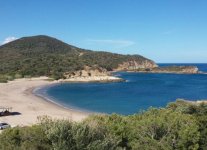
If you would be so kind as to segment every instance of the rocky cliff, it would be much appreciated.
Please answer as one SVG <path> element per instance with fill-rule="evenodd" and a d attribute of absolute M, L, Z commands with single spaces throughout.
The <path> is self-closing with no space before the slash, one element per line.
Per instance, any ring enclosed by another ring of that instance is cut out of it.
<path fill-rule="evenodd" d="M 140 62 L 136 61 L 128 61 L 124 62 L 121 64 L 119 64 L 118 68 L 115 69 L 115 71 L 134 71 L 140 69 L 150 69 L 158 67 L 158 65 L 154 63 L 155 62 L 148 60 L 144 60 L 146 61 L 138 61 Z"/>

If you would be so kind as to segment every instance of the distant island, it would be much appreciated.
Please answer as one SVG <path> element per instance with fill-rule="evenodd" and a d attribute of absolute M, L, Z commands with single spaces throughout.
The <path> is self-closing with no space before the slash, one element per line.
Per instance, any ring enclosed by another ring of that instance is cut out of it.
<path fill-rule="evenodd" d="M 47 36 L 43 35 L 37 35 L 39 36 L 24 37 L 11 42 L 4 45 L 0 46 L 0 82 L 6 82 L 9 80 L 20 78 L 29 78 L 33 77 L 46 76 L 51 78 L 55 80 L 80 81 L 121 81 L 121 79 L 111 76 L 110 71 L 136 71 L 141 72 L 176 73 L 198 73 L 197 67 L 191 66 L 158 67 L 158 65 L 153 61 L 140 55 L 124 55 L 100 51 L 96 51 L 88 50 L 80 48 L 70 45 L 52 37 Z"/>

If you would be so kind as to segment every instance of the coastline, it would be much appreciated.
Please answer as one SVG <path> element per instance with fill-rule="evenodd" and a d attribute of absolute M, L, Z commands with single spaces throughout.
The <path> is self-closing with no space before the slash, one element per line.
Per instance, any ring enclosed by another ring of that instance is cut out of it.
<path fill-rule="evenodd" d="M 38 97 L 43 100 L 46 101 L 47 101 L 47 102 L 62 108 L 66 110 L 80 112 L 78 113 L 83 113 L 88 115 L 96 113 L 98 114 L 98 112 L 94 112 L 82 109 L 75 107 L 69 106 L 71 105 L 67 106 L 64 106 L 64 105 L 57 102 L 56 101 L 56 100 L 41 92 L 39 94 L 39 90 L 38 92 L 39 88 L 41 90 L 49 87 L 52 86 L 60 84 L 60 82 L 56 83 L 55 83 L 48 85 L 44 85 L 42 86 L 29 89 L 27 90 L 31 90 L 30 91 L 34 96 Z M 63 82 L 66 83 L 74 83 L 72 82 Z M 78 83 L 77 81 L 76 83 Z M 83 83 L 82 81 L 81 83 Z"/>
<path fill-rule="evenodd" d="M 123 79 L 118 77 L 112 76 L 96 76 L 92 77 L 77 77 L 66 79 L 61 79 L 57 81 L 61 83 L 62 82 L 87 82 L 85 83 L 90 82 L 121 82 L 125 80 Z"/>
<path fill-rule="evenodd" d="M 200 72 L 200 71 L 196 73 L 181 72 L 175 72 L 161 71 L 125 71 L 127 72 L 131 73 L 129 72 L 136 73 L 143 73 L 156 74 L 207 74 L 206 72 Z"/>
<path fill-rule="evenodd" d="M 0 98 L 1 104 L 0 102 L 1 107 L 12 107 L 12 112 L 16 113 L 14 114 L 16 115 L 4 116 L 0 117 L 0 122 L 6 122 L 10 124 L 12 126 L 24 126 L 36 124 L 38 122 L 37 117 L 40 116 L 49 116 L 55 119 L 68 119 L 74 121 L 80 121 L 87 117 L 90 114 L 88 114 L 84 112 L 75 111 L 77 110 L 66 109 L 53 103 L 48 101 L 33 94 L 33 89 L 38 88 L 36 87 L 51 85 L 55 83 L 59 83 L 56 81 L 45 81 L 49 78 L 45 77 L 38 77 L 40 78 L 23 79 L 19 79 L 5 83 L 1 83 L 0 86 Z"/>
<path fill-rule="evenodd" d="M 0 122 L 4 122 L 8 123 L 12 126 L 25 126 L 32 125 L 38 123 L 38 117 L 44 116 L 48 116 L 54 119 L 65 119 L 73 121 L 81 121 L 94 112 L 90 112 L 73 108 L 67 108 L 59 104 L 52 100 L 48 100 L 47 98 L 40 96 L 36 95 L 33 91 L 38 88 L 42 88 L 45 86 L 49 86 L 60 83 L 65 82 L 71 83 L 78 82 L 119 82 L 124 80 L 118 77 L 110 76 L 99 76 L 101 77 L 81 78 L 74 78 L 67 80 L 49 81 L 49 77 L 26 78 L 18 79 L 11 81 L 7 83 L 0 83 L 0 107 L 12 107 L 13 115 L 7 116 L 0 116 Z"/>

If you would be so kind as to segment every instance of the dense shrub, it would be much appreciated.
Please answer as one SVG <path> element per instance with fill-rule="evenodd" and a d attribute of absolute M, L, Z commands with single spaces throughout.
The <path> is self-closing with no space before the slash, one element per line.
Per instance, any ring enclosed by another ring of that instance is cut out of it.
<path fill-rule="evenodd" d="M 103 116 L 95 116 L 86 120 L 87 123 L 93 122 L 95 121 L 100 124 L 106 127 L 109 133 L 113 135 L 118 139 L 119 143 L 117 146 L 127 149 L 158 149 L 162 150 L 171 149 L 198 149 L 199 143 L 200 132 L 199 131 L 199 127 L 196 122 L 195 118 L 186 114 L 182 114 L 182 113 L 164 109 L 160 110 L 156 109 L 151 109 L 146 112 L 141 114 L 137 114 L 130 116 L 121 116 L 117 115 Z"/>
<path fill-rule="evenodd" d="M 0 149 L 3 150 L 48 150 L 52 148 L 51 143 L 47 138 L 46 135 L 42 129 L 41 126 L 37 125 L 30 127 L 18 127 L 6 130 L 0 134 Z"/>
<path fill-rule="evenodd" d="M 105 127 L 97 125 L 86 124 L 80 123 L 75 123 L 65 120 L 53 121 L 47 118 L 45 118 L 41 120 L 41 125 L 43 128 L 47 137 L 51 142 L 54 149 L 61 150 L 80 150 L 85 149 L 92 150 L 90 149 L 108 150 L 113 149 L 116 144 L 112 137 L 105 132 Z"/>
<path fill-rule="evenodd" d="M 123 149 L 132 150 L 142 149 L 151 150 L 205 150 L 207 147 L 207 104 L 199 104 L 197 105 L 180 101 L 169 104 L 167 108 L 159 109 L 149 109 L 148 111 L 133 115 L 125 116 L 115 114 L 109 115 L 93 115 L 79 123 L 72 122 L 65 120 L 52 120 L 46 117 L 40 119 L 40 123 L 37 125 L 29 127 L 18 127 L 6 130 L 4 130 L 0 136 L 0 149 L 13 150 L 24 150 L 28 149 L 35 150 L 45 150 L 49 149 L 60 150 L 119 150 Z"/>

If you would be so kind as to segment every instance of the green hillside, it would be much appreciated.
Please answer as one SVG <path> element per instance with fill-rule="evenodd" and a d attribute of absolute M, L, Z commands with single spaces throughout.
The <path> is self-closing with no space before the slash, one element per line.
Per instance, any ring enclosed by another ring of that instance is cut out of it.
<path fill-rule="evenodd" d="M 139 55 L 123 55 L 106 52 L 99 52 L 88 50 L 83 49 L 73 46 L 72 46 L 54 38 L 48 36 L 38 35 L 40 36 L 24 37 L 22 38 L 4 45 L 0 46 L 0 72 L 1 78 L 14 78 L 30 76 L 30 77 L 39 76 L 44 76 L 42 75 L 53 77 L 56 79 L 62 78 L 64 72 L 76 71 L 82 69 L 85 65 L 90 66 L 96 65 L 104 68 L 110 71 L 118 67 L 119 64 L 127 61 L 134 60 L 138 62 L 147 61 L 154 63 L 152 61 Z"/>

